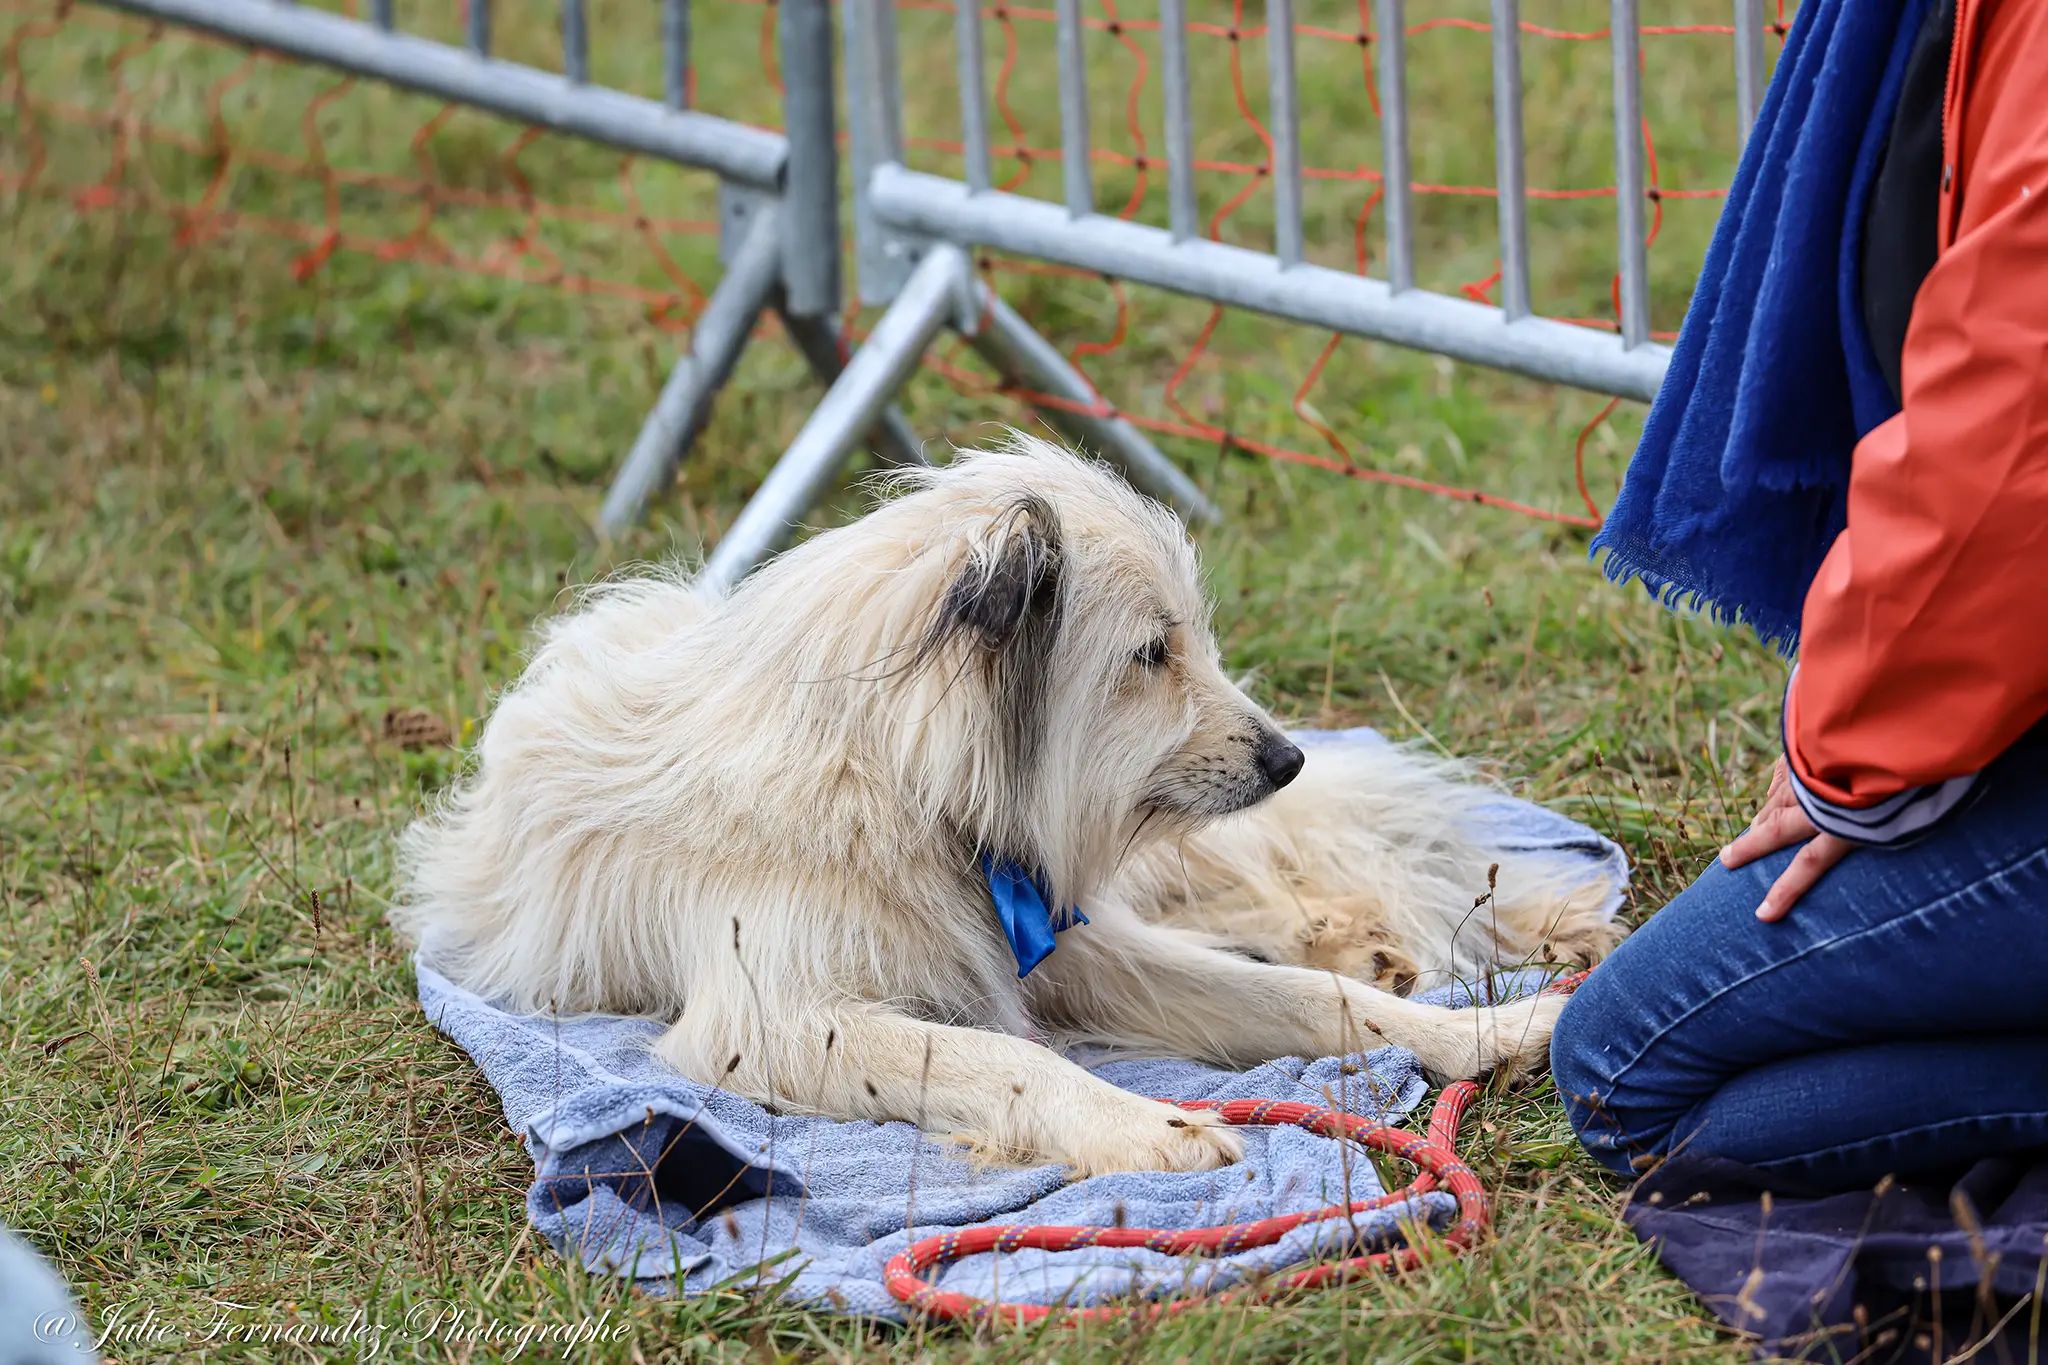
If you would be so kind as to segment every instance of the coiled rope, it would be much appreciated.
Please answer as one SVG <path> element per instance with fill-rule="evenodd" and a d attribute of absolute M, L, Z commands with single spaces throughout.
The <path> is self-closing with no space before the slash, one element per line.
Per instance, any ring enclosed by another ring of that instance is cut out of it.
<path fill-rule="evenodd" d="M 1304 1103 L 1270 1100 L 1170 1101 L 1183 1109 L 1217 1112 L 1232 1127 L 1298 1126 L 1319 1135 L 1350 1140 L 1418 1166 L 1419 1174 L 1407 1187 L 1377 1197 L 1244 1223 L 1182 1229 L 1037 1225 L 988 1226 L 952 1230 L 914 1243 L 887 1263 L 884 1279 L 891 1294 L 918 1314 L 932 1319 L 1025 1324 L 1053 1317 L 1072 1323 L 1170 1315 L 1193 1305 L 1318 1287 L 1373 1273 L 1406 1270 L 1436 1255 L 1457 1254 L 1475 1244 L 1490 1224 L 1490 1205 L 1480 1180 L 1455 1151 L 1459 1123 L 1479 1091 L 1475 1082 L 1459 1081 L 1444 1087 L 1434 1104 L 1426 1134 Z M 936 1287 L 921 1276 L 932 1267 L 986 1252 L 1004 1253 L 1029 1248 L 1058 1252 L 1094 1247 L 1138 1248 L 1166 1254 L 1228 1255 L 1270 1244 L 1299 1227 L 1402 1204 L 1440 1188 L 1457 1198 L 1457 1221 L 1428 1247 L 1410 1246 L 1320 1262 L 1249 1287 L 1214 1295 L 1195 1294 L 1136 1305 L 1073 1307 L 993 1302 Z M 1582 971 L 1552 984 L 1545 993 L 1570 993 L 1586 976 Z"/>

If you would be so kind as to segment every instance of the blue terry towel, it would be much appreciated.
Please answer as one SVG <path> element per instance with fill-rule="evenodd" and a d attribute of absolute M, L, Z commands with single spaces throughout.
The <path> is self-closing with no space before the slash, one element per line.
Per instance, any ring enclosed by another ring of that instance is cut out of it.
<path fill-rule="evenodd" d="M 902 1123 L 838 1122 L 772 1113 L 744 1099 L 685 1080 L 649 1055 L 662 1021 L 598 1015 L 559 1018 L 512 1014 L 464 990 L 419 964 L 419 995 L 428 1017 L 477 1062 L 537 1165 L 526 1214 L 560 1251 L 591 1271 L 630 1278 L 652 1292 L 699 1292 L 724 1282 L 775 1287 L 814 1307 L 895 1320 L 904 1316 L 882 1281 L 886 1260 L 920 1237 L 986 1222 L 1191 1227 L 1255 1219 L 1383 1193 L 1372 1166 L 1345 1145 L 1295 1129 L 1247 1129 L 1247 1161 L 1215 1172 L 1126 1172 L 1069 1183 L 1065 1168 L 977 1169 Z M 1393 1238 L 1404 1218 L 1444 1225 L 1456 1205 L 1441 1192 L 1408 1206 L 1298 1230 L 1271 1246 L 1208 1261 L 1123 1249 L 985 1254 L 932 1270 L 942 1288 L 1013 1302 L 1086 1304 L 1125 1294 L 1214 1289 L 1348 1243 L 1353 1224 L 1368 1240 Z M 1278 1098 L 1327 1105 L 1396 1122 L 1424 1097 L 1426 1086 L 1412 1053 L 1387 1047 L 1354 1058 L 1281 1059 L 1240 1075 L 1181 1061 L 1076 1056 L 1103 1078 L 1141 1094 L 1178 1099 Z M 1505 796 L 1483 811 L 1497 840 L 1550 853 L 1612 886 L 1605 913 L 1618 907 L 1627 879 L 1626 857 L 1612 842 L 1558 814 Z M 1383 742 L 1367 731 L 1296 735 L 1304 745 Z M 1492 983 L 1498 999 L 1539 986 L 1543 975 L 1530 970 Z M 1465 994 L 1449 987 L 1426 998 L 1465 1004 Z"/>
<path fill-rule="evenodd" d="M 1890 125 L 1911 44 L 1929 0 L 1808 0 L 1801 6 L 1721 214 L 1668 368 L 1613 509 L 1592 545 L 1610 579 L 1638 578 L 1667 605 L 1701 605 L 1717 620 L 1744 623 L 1788 654 L 1797 646 L 1802 602 L 1829 546 L 1842 528 L 1851 454 L 1858 439 L 1897 411 L 1862 325 L 1860 302 L 1861 220 Z"/>

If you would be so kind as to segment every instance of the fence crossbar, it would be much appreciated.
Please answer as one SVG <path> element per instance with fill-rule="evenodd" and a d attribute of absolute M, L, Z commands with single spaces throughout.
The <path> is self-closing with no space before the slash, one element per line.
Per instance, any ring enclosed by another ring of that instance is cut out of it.
<path fill-rule="evenodd" d="M 770 191 L 780 188 L 788 147 L 782 136 L 706 114 L 666 110 L 661 104 L 603 87 L 578 84 L 556 74 L 500 60 L 475 56 L 462 50 L 307 7 L 258 0 L 100 0 L 111 7 L 209 32 L 233 40 L 632 152 L 709 171 L 737 184 Z"/>
<path fill-rule="evenodd" d="M 1058 205 L 999 191 L 971 195 L 961 183 L 889 164 L 878 167 L 867 189 L 871 210 L 880 226 L 925 238 L 974 245 L 1071 266 L 1333 331 L 1368 337 L 1603 393 L 1648 400 L 1655 392 L 1668 362 L 1668 348 L 1652 344 L 1629 348 L 1613 333 L 1532 316 L 1509 326 L 1500 309 L 1417 289 L 1396 293 L 1382 280 L 1308 264 L 1282 271 L 1272 255 L 1203 239 L 1175 242 L 1169 231 L 1101 214 L 1074 220 Z"/>

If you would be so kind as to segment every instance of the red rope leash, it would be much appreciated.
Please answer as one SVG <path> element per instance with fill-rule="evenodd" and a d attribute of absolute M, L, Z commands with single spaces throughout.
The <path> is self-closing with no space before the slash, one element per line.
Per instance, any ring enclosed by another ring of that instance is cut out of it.
<path fill-rule="evenodd" d="M 1345 1137 L 1421 1166 L 1419 1177 L 1404 1189 L 1374 1198 L 1245 1223 L 1176 1230 L 1035 1225 L 958 1229 L 919 1241 L 890 1260 L 884 1273 L 890 1293 L 926 1317 L 1023 1324 L 1057 1315 L 1074 1322 L 1109 1320 L 1130 1315 L 1129 1307 L 1066 1308 L 991 1302 L 937 1288 L 919 1276 L 930 1267 L 984 1252 L 1009 1252 L 1027 1247 L 1060 1252 L 1089 1247 L 1135 1247 L 1168 1254 L 1229 1254 L 1271 1244 L 1298 1227 L 1399 1204 L 1443 1185 L 1458 1199 L 1459 1221 L 1441 1238 L 1445 1247 L 1462 1250 L 1487 1227 L 1489 1204 L 1477 1176 L 1452 1150 L 1459 1119 L 1478 1091 L 1471 1081 L 1446 1086 L 1435 1104 L 1427 1136 L 1363 1118 L 1302 1103 L 1267 1100 L 1180 1103 L 1181 1108 L 1216 1111 L 1232 1126 L 1298 1126 L 1325 1136 Z M 1424 1260 L 1428 1252 L 1405 1247 L 1317 1264 L 1264 1282 L 1259 1292 L 1266 1294 L 1323 1285 L 1374 1271 L 1406 1269 Z M 1153 1316 L 1175 1312 L 1203 1299 L 1199 1297 L 1164 1300 L 1137 1310 Z"/>
<path fill-rule="evenodd" d="M 1434 1105 L 1426 1135 L 1310 1104 L 1267 1100 L 1173 1102 L 1183 1109 L 1217 1111 L 1230 1126 L 1298 1126 L 1323 1136 L 1346 1138 L 1416 1165 L 1420 1173 L 1407 1187 L 1378 1197 L 1245 1223 L 1185 1229 L 1019 1225 L 957 1229 L 918 1241 L 888 1261 L 884 1276 L 891 1295 L 925 1317 L 1024 1324 L 1055 1316 L 1068 1323 L 1173 1314 L 1196 1303 L 1318 1287 L 1377 1272 L 1405 1270 L 1425 1261 L 1434 1251 L 1408 1247 L 1322 1262 L 1263 1282 L 1256 1290 L 1168 1299 L 1142 1305 L 1077 1308 L 997 1303 L 938 1288 L 920 1276 L 932 1267 L 978 1254 L 1031 1248 L 1059 1252 L 1091 1247 L 1132 1247 L 1168 1254 L 1230 1254 L 1271 1244 L 1298 1227 L 1401 1204 L 1442 1187 L 1457 1198 L 1458 1220 L 1439 1241 L 1452 1254 L 1470 1247 L 1489 1225 L 1490 1206 L 1478 1176 L 1455 1152 L 1459 1122 L 1479 1091 L 1471 1080 L 1446 1085 Z M 1545 993 L 1568 993 L 1585 978 L 1584 971 L 1555 982 Z"/>

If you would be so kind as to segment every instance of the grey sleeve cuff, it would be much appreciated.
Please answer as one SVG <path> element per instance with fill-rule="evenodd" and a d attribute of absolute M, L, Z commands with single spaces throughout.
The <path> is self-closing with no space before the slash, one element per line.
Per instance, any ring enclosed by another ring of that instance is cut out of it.
<path fill-rule="evenodd" d="M 1871 807 L 1850 808 L 1832 803 L 1810 790 L 1787 762 L 1787 770 L 1797 801 L 1817 829 L 1859 845 L 1892 845 L 1907 842 L 1943 818 L 1967 799 L 1980 775 L 1971 773 L 1938 783 L 1908 789 Z"/>

